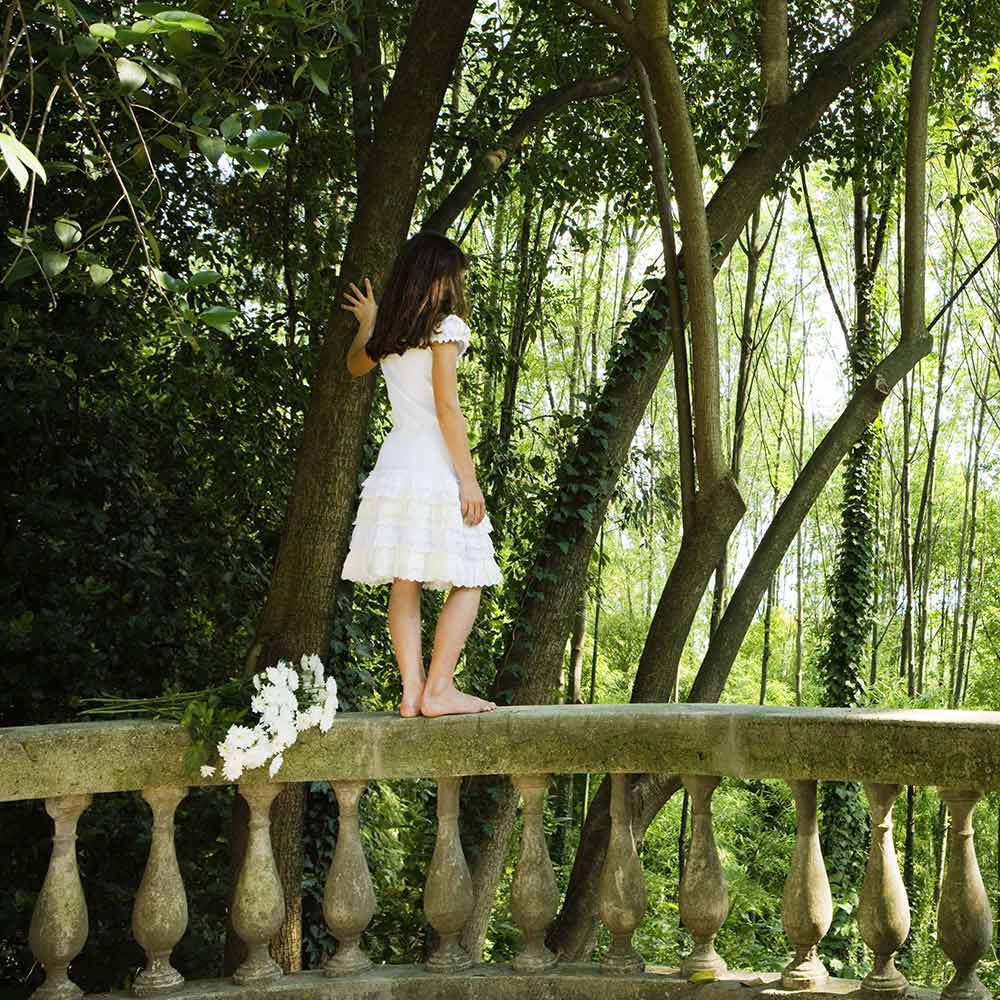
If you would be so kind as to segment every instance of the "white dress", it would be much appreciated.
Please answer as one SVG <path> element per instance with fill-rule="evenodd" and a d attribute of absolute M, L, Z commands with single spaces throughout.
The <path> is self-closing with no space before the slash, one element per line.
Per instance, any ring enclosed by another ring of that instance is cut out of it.
<path fill-rule="evenodd" d="M 400 354 L 387 355 L 380 360 L 392 413 L 392 427 L 382 443 L 375 465 L 363 483 L 349 548 L 341 574 L 344 579 L 367 584 L 391 583 L 394 577 L 421 582 L 426 589 L 446 589 L 452 586 L 480 587 L 502 582 L 490 534 L 492 527 L 488 514 L 477 525 L 468 525 L 462 517 L 458 477 L 437 418 L 432 385 L 432 351 L 428 348 L 411 348 Z M 471 328 L 453 313 L 439 323 L 430 340 L 460 342 L 459 359 L 467 352 Z"/>

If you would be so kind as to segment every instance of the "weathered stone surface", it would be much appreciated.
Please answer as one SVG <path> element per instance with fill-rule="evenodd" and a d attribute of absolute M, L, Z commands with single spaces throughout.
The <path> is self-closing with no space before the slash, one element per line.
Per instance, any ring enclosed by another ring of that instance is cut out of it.
<path fill-rule="evenodd" d="M 943 710 L 805 709 L 735 705 L 626 704 L 585 706 L 516 706 L 470 716 L 404 719 L 390 713 L 341 713 L 328 733 L 309 730 L 285 753 L 281 781 L 366 780 L 481 774 L 512 774 L 590 772 L 665 772 L 763 778 L 828 779 L 954 787 L 1000 788 L 1000 713 Z M 222 779 L 188 779 L 181 761 L 189 739 L 177 724 L 137 720 L 0 728 L 0 801 L 105 791 L 134 790 L 153 785 L 222 784 Z"/>
<path fill-rule="evenodd" d="M 683 775 L 682 780 L 691 802 L 691 839 L 679 890 L 679 912 L 683 924 L 690 932 L 694 941 L 694 950 L 681 964 L 681 974 L 687 977 L 699 972 L 712 972 L 718 977 L 726 972 L 727 964 L 714 947 L 715 937 L 728 915 L 728 890 L 712 829 L 711 798 L 720 780 L 717 776 Z"/>
<path fill-rule="evenodd" d="M 69 963 L 78 955 L 87 939 L 89 927 L 87 907 L 79 875 L 76 850 L 76 833 L 79 817 L 92 801 L 92 796 L 85 794 L 46 799 L 46 810 L 54 822 L 52 849 L 44 883 L 34 905 L 29 930 L 29 943 L 33 954 L 45 970 L 46 978 L 33 995 L 38 1000 L 65 1000 L 82 995 L 82 991 L 68 976 Z"/>
<path fill-rule="evenodd" d="M 143 789 L 143 796 L 153 811 L 153 826 L 150 850 L 142 880 L 136 896 L 132 916 L 133 935 L 146 953 L 146 968 L 136 977 L 131 990 L 137 996 L 151 996 L 174 991 L 184 982 L 183 977 L 170 963 L 172 950 L 185 932 L 188 922 L 188 910 L 185 890 L 176 855 L 174 839 L 174 816 L 176 808 L 188 792 L 185 787 L 158 787 Z"/>
<path fill-rule="evenodd" d="M 796 805 L 797 823 L 796 844 L 783 892 L 782 916 L 785 933 L 795 948 L 795 956 L 782 972 L 782 984 L 788 990 L 821 987 L 828 977 L 828 972 L 818 954 L 818 945 L 829 929 L 832 921 L 832 897 L 821 849 L 817 824 L 816 781 L 791 781 L 791 786 Z"/>
<path fill-rule="evenodd" d="M 248 784 L 241 782 L 238 787 L 250 810 L 248 839 L 240 874 L 234 891 L 231 916 L 233 927 L 247 948 L 247 957 L 234 973 L 233 980 L 238 986 L 270 981 L 282 977 L 282 969 L 270 955 L 269 942 L 281 927 L 286 915 L 283 891 L 274 856 L 270 836 L 270 807 L 281 789 L 281 785 L 268 783 Z"/>
<path fill-rule="evenodd" d="M 602 970 L 616 974 L 640 972 L 646 963 L 632 944 L 632 935 L 642 920 L 647 904 L 644 873 L 638 856 L 632 827 L 630 787 L 630 775 L 617 773 L 611 775 L 611 826 L 608 845 L 599 881 L 598 898 L 598 910 L 600 918 L 611 934 L 612 942 L 602 963 Z"/>
<path fill-rule="evenodd" d="M 558 886 L 546 843 L 543 824 L 544 797 L 550 780 L 548 775 L 514 776 L 513 782 L 523 801 L 523 825 L 520 856 L 510 889 L 510 904 L 514 921 L 523 934 L 524 944 L 512 963 L 517 971 L 535 972 L 547 969 L 556 963 L 556 957 L 544 944 L 545 932 L 556 914 L 559 900 Z"/>
<path fill-rule="evenodd" d="M 895 966 L 894 957 L 908 935 L 910 927 L 909 906 L 894 847 L 892 809 L 901 787 L 897 784 L 866 784 L 864 788 L 868 799 L 872 825 L 869 855 L 858 906 L 858 923 L 862 938 L 875 955 L 873 968 L 862 982 L 862 994 L 875 997 L 903 997 L 909 985 L 905 977 Z"/>
<path fill-rule="evenodd" d="M 484 965 L 447 977 L 438 976 L 412 965 L 379 966 L 359 975 L 332 979 L 323 976 L 320 970 L 290 974 L 267 985 L 238 987 L 224 981 L 191 981 L 175 997 L 190 1000 L 528 1000 L 591 1000 L 598 995 L 604 1000 L 787 1000 L 789 994 L 781 989 L 779 973 L 730 972 L 716 982 L 691 985 L 673 969 L 647 966 L 645 972 L 599 977 L 599 966 L 590 963 L 560 964 L 543 973 L 517 973 L 508 965 Z M 858 995 L 859 981 L 830 978 L 822 989 L 798 991 L 795 996 L 804 1000 L 837 1000 Z M 937 1000 L 937 990 L 913 989 L 912 1000 Z M 90 1000 L 125 1000 L 127 993 L 92 994 Z"/>
<path fill-rule="evenodd" d="M 980 794 L 976 790 L 943 788 L 938 790 L 953 819 L 949 835 L 948 858 L 938 909 L 938 942 L 955 966 L 955 974 L 942 992 L 942 1000 L 985 1000 L 991 995 L 976 973 L 976 966 L 988 950 L 993 939 L 993 926 L 990 905 L 976 856 L 972 815 Z"/>
<path fill-rule="evenodd" d="M 358 972 L 369 968 L 372 963 L 358 942 L 376 910 L 377 902 L 361 839 L 358 808 L 359 799 L 366 787 L 367 782 L 335 782 L 333 786 L 338 801 L 339 815 L 337 842 L 325 886 L 323 908 L 326 924 L 338 942 L 337 953 L 327 960 L 324 969 L 327 975 L 333 976 Z"/>
<path fill-rule="evenodd" d="M 428 971 L 453 973 L 467 969 L 472 965 L 472 960 L 460 943 L 460 936 L 473 909 L 473 891 L 471 877 L 460 839 L 458 820 L 461 779 L 449 777 L 438 779 L 437 815 L 438 825 L 435 846 L 428 872 L 423 899 L 425 916 L 439 936 L 439 944 L 426 962 Z"/>

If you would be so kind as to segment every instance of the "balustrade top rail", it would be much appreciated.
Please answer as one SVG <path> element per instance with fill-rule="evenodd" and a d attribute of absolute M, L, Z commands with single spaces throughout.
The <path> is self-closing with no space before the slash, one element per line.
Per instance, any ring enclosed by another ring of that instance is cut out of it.
<path fill-rule="evenodd" d="M 340 713 L 328 733 L 308 730 L 286 754 L 277 781 L 431 778 L 462 775 L 592 772 L 649 772 L 699 774 L 751 778 L 830 779 L 1000 789 L 1000 712 L 882 709 L 813 709 L 703 704 L 614 704 L 587 706 L 517 706 L 473 716 L 403 719 L 391 713 Z M 0 801 L 139 789 L 153 786 L 226 784 L 225 779 L 188 779 L 183 770 L 182 755 L 189 743 L 186 731 L 177 724 L 140 719 L 0 728 Z M 268 781 L 266 766 L 241 779 Z"/>

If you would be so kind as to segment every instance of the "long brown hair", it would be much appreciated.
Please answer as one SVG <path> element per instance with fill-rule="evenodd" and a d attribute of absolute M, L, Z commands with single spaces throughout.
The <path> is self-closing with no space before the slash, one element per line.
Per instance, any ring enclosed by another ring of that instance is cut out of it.
<path fill-rule="evenodd" d="M 462 273 L 468 265 L 467 257 L 458 245 L 445 236 L 427 230 L 413 235 L 403 244 L 394 261 L 379 302 L 373 333 L 365 346 L 366 353 L 374 362 L 389 354 L 401 354 L 411 347 L 426 347 L 437 323 L 452 312 L 467 320 L 467 307 Z"/>

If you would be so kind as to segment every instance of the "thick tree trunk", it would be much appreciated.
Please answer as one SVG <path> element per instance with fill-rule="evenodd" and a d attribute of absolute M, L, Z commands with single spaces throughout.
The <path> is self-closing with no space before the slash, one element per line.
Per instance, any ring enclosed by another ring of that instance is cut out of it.
<path fill-rule="evenodd" d="M 255 673 L 282 657 L 296 662 L 301 655 L 315 652 L 327 661 L 332 598 L 344 559 L 357 489 L 356 477 L 367 429 L 373 379 L 353 380 L 345 367 L 345 353 L 356 329 L 353 315 L 339 307 L 342 288 L 366 274 L 377 290 L 408 230 L 438 114 L 475 6 L 474 0 L 421 0 L 416 10 L 359 179 L 357 204 L 337 285 L 331 292 L 333 305 L 299 445 L 292 491 L 268 594 L 246 662 L 246 671 Z M 286 971 L 300 968 L 301 825 L 304 796 L 300 793 L 280 796 L 273 808 L 275 849 L 286 894 L 288 917 L 273 945 Z M 233 811 L 232 868 L 239 870 L 245 843 L 246 811 L 237 805 Z M 227 946 L 226 974 L 232 973 L 236 943 Z"/>
<path fill-rule="evenodd" d="M 586 568 L 611 494 L 646 406 L 673 351 L 668 328 L 666 291 L 654 293 L 615 346 L 604 386 L 571 448 L 559 464 L 551 504 L 534 562 L 529 570 L 493 693 L 497 701 L 529 705 L 547 699 L 557 680 L 570 623 L 586 578 Z M 725 259 L 742 228 L 787 159 L 849 82 L 855 69 L 909 22 L 906 0 L 883 0 L 873 18 L 829 51 L 800 90 L 783 105 L 766 111 L 762 124 L 717 189 L 706 209 L 709 237 L 716 251 L 716 267 Z M 509 795 L 497 798 L 498 821 L 483 845 L 476 873 L 477 911 L 489 911 L 511 827 Z M 869 406 L 876 412 L 883 399 L 873 384 L 839 425 L 845 433 Z M 838 436 L 811 460 L 809 482 L 838 446 Z M 766 562 L 777 547 L 784 551 L 781 528 L 771 534 L 758 562 Z M 891 376 L 906 359 L 894 351 L 880 372 Z M 716 654 L 741 642 L 745 625 L 737 640 L 730 626 Z M 805 486 L 784 504 L 796 508 L 812 487 Z M 584 857 L 603 856 L 603 845 L 589 845 Z M 465 940 L 474 949 L 481 938 L 475 929 Z M 732 626 L 746 613 L 744 602 L 730 620 Z M 741 597 L 746 603 L 754 584 L 751 578 Z M 593 909 L 585 902 L 578 910 L 587 914 Z M 503 849 L 494 848 L 498 838 L 504 841 Z M 596 869 L 584 864 L 591 875 Z"/>

